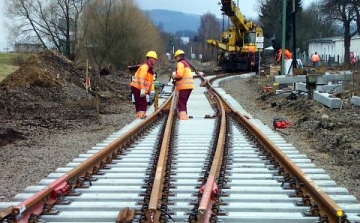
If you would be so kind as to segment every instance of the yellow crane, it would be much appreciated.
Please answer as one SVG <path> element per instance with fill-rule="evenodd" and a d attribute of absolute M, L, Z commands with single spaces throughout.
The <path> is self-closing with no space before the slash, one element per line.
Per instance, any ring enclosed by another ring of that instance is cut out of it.
<path fill-rule="evenodd" d="M 257 37 L 263 37 L 262 27 L 256 25 L 251 21 L 247 20 L 232 0 L 221 0 L 222 10 L 224 14 L 228 16 L 232 24 L 227 31 L 224 31 L 221 35 L 221 40 L 208 39 L 206 43 L 217 48 L 221 51 L 218 56 L 218 65 L 221 66 L 222 70 L 227 72 L 232 71 L 240 71 L 238 70 L 247 71 L 257 71 L 259 63 L 259 53 L 256 43 Z"/>

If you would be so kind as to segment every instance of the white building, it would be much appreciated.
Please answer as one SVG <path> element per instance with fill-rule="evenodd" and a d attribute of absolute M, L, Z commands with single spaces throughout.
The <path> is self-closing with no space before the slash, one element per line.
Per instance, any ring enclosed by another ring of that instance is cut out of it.
<path fill-rule="evenodd" d="M 332 60 L 335 62 L 343 63 L 344 61 L 345 48 L 344 47 L 344 41 L 343 37 L 331 37 L 329 38 L 313 39 L 309 41 L 308 49 L 309 57 L 310 59 L 311 57 L 312 53 L 317 52 L 321 59 L 321 61 L 327 61 Z M 360 37 L 359 35 L 355 35 L 351 40 L 350 47 L 350 52 L 352 52 L 357 59 L 359 59 L 360 53 Z"/>
<path fill-rule="evenodd" d="M 188 44 L 190 42 L 190 38 L 188 37 L 180 37 L 183 44 Z"/>

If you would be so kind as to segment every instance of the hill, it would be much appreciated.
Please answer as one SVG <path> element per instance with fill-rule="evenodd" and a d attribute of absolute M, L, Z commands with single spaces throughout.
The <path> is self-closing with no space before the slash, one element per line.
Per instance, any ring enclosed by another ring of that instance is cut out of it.
<path fill-rule="evenodd" d="M 183 13 L 182 12 L 167 10 L 158 9 L 154 9 L 152 10 L 144 10 L 144 11 L 150 18 L 154 23 L 155 25 L 159 27 L 164 31 L 170 33 L 174 33 L 178 31 L 187 30 L 195 32 L 197 32 L 198 28 L 200 25 L 200 15 Z"/>

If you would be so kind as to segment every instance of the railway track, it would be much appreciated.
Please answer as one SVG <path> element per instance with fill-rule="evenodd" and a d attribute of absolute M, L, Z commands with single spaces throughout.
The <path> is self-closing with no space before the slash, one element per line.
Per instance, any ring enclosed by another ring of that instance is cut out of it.
<path fill-rule="evenodd" d="M 278 133 L 250 116 L 237 102 L 218 87 L 219 82 L 231 78 L 240 78 L 219 75 L 216 79 L 201 76 L 195 79 L 196 87 L 189 100 L 189 111 L 194 119 L 179 122 L 175 114 L 176 93 L 164 93 L 169 96 L 159 100 L 160 107 L 144 120 L 135 120 L 123 129 L 113 134 L 65 166 L 57 169 L 37 185 L 26 188 L 24 192 L 15 196 L 12 202 L 0 203 L 0 222 L 118 222 L 277 222 L 310 223 L 360 222 L 360 206 L 345 188 L 338 187 L 322 169 L 316 167 L 309 159 L 281 137 Z"/>

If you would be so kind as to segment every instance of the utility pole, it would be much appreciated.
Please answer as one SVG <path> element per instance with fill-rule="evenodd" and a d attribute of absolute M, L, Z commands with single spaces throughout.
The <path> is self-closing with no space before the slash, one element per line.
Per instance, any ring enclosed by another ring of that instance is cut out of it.
<path fill-rule="evenodd" d="M 286 23 L 286 0 L 283 0 L 283 6 L 282 15 L 283 13 L 282 20 L 282 47 L 281 64 L 281 74 L 284 75 L 285 75 L 285 60 L 284 62 L 285 54 L 285 39 Z"/>
<path fill-rule="evenodd" d="M 171 53 L 170 51 L 171 55 L 171 59 L 172 57 L 172 56 L 174 53 L 174 46 L 173 39 L 173 35 L 170 35 L 169 38 L 169 45 L 170 49 Z"/>
<path fill-rule="evenodd" d="M 293 69 L 297 68 L 297 64 L 296 51 L 296 4 L 295 0 L 293 0 L 292 3 L 292 13 L 293 29 L 293 58 L 292 65 Z"/>

